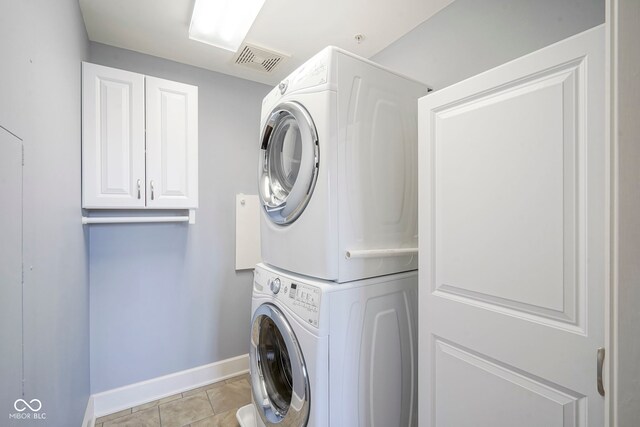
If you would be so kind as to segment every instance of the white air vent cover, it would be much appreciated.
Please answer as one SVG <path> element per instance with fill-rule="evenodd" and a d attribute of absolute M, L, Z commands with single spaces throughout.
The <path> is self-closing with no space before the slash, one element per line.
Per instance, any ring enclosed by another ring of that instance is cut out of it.
<path fill-rule="evenodd" d="M 240 48 L 233 58 L 235 64 L 247 67 L 259 71 L 270 73 L 289 56 L 245 43 Z"/>

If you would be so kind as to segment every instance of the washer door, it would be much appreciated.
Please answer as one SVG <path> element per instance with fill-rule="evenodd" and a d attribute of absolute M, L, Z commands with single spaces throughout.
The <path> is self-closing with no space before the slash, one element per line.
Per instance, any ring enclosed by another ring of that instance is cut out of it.
<path fill-rule="evenodd" d="M 284 315 L 276 306 L 267 303 L 260 306 L 255 312 L 252 322 L 250 356 L 252 391 L 255 404 L 258 413 L 266 426 L 297 427 L 303 427 L 307 425 L 310 408 L 310 391 L 307 371 L 299 344 L 291 327 Z"/>
<path fill-rule="evenodd" d="M 259 192 L 263 207 L 268 216 L 274 223 L 282 225 L 295 221 L 300 215 L 308 203 L 314 188 L 317 177 L 319 164 L 319 156 L 317 132 L 310 115 L 303 106 L 295 102 L 285 102 L 277 106 L 270 115 L 263 129 L 259 176 Z"/>

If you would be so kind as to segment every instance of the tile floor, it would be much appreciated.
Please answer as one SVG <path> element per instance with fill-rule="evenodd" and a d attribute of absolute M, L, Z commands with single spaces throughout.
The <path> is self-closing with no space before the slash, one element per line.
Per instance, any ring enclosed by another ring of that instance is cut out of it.
<path fill-rule="evenodd" d="M 248 374 L 246 374 L 168 397 L 96 419 L 95 427 L 239 427 L 235 416 L 237 409 L 251 402 L 251 392 Z"/>

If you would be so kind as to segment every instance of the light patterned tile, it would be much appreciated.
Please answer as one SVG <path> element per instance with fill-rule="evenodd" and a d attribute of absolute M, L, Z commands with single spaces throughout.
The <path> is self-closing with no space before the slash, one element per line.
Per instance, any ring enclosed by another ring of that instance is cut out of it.
<path fill-rule="evenodd" d="M 198 394 L 194 395 L 170 402 L 159 405 L 162 427 L 181 427 L 193 422 L 201 420 L 214 414 L 212 407 L 207 397 L 207 392 L 201 392 Z"/>
<path fill-rule="evenodd" d="M 130 408 L 125 410 L 110 414 L 96 419 L 96 424 L 100 424 L 113 419 L 121 417 L 132 413 Z"/>
<path fill-rule="evenodd" d="M 163 398 L 159 400 L 159 405 L 170 402 L 175 400 L 180 399 L 183 397 L 181 393 L 180 393 L 173 395 Z"/>
<path fill-rule="evenodd" d="M 236 409 L 233 410 L 212 416 L 196 422 L 192 423 L 190 427 L 239 427 L 236 416 Z"/>
<path fill-rule="evenodd" d="M 137 413 L 135 412 L 141 411 L 152 408 L 158 406 L 159 402 L 158 400 L 151 402 L 133 407 L 132 409 L 132 413 Z"/>
<path fill-rule="evenodd" d="M 102 427 L 160 427 L 160 420 L 158 408 L 153 408 L 147 409 L 105 422 Z"/>
<path fill-rule="evenodd" d="M 227 379 L 226 382 L 228 384 L 237 381 L 245 379 L 250 383 L 250 378 L 249 373 L 245 373 L 247 374 L 244 374 Z"/>
<path fill-rule="evenodd" d="M 222 386 L 226 383 L 224 381 L 220 381 L 220 382 L 213 383 L 184 392 L 181 394 L 185 397 L 191 396 L 210 389 Z"/>
<path fill-rule="evenodd" d="M 172 401 L 183 398 L 181 393 L 173 395 L 167 397 L 134 407 L 132 409 L 132 413 L 158 406 L 158 405 Z"/>
<path fill-rule="evenodd" d="M 207 391 L 208 396 L 215 413 L 218 414 L 226 412 L 234 408 L 238 408 L 251 402 L 251 389 L 248 381 L 243 378 L 243 379 L 226 384 L 222 387 L 218 387 Z"/>

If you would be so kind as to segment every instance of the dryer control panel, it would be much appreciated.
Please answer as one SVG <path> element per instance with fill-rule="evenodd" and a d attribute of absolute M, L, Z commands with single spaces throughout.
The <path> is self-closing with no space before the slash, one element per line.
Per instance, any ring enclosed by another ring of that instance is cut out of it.
<path fill-rule="evenodd" d="M 307 323 L 318 328 L 321 295 L 321 291 L 318 287 L 304 283 L 292 281 L 286 277 L 272 276 L 267 281 L 267 287 L 276 299 L 288 307 L 297 315 Z"/>

